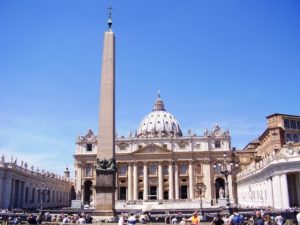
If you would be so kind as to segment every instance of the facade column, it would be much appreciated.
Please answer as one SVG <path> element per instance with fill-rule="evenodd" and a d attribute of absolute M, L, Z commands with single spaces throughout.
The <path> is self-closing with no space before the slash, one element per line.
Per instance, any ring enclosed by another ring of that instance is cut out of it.
<path fill-rule="evenodd" d="M 194 172 L 193 165 L 193 161 L 189 161 L 189 199 L 194 199 Z"/>
<path fill-rule="evenodd" d="M 230 198 L 230 202 L 233 203 L 232 201 L 234 201 L 233 188 L 233 182 L 232 175 L 229 175 L 228 178 L 228 187 L 229 191 L 228 189 L 229 193 L 228 191 Z"/>
<path fill-rule="evenodd" d="M 212 187 L 211 184 L 211 167 L 209 163 L 204 163 L 206 164 L 202 164 L 203 171 L 204 177 L 204 183 L 206 186 L 205 199 L 208 199 L 206 200 L 211 201 L 211 189 L 215 187 Z"/>
<path fill-rule="evenodd" d="M 146 161 L 144 164 L 143 174 L 144 172 L 143 183 L 144 187 L 143 194 L 143 200 L 148 200 L 148 164 Z"/>
<path fill-rule="evenodd" d="M 173 171 L 173 163 L 171 160 L 169 163 L 169 172 L 168 170 L 169 176 L 169 200 L 173 200 L 174 198 L 174 181 L 173 176 L 174 178 Z"/>
<path fill-rule="evenodd" d="M 0 208 L 6 208 L 4 206 L 4 202 L 2 202 L 2 196 L 4 196 L 3 191 L 4 193 L 3 182 L 3 178 L 1 173 L 0 176 Z"/>
<path fill-rule="evenodd" d="M 128 192 L 128 196 L 127 200 L 130 201 L 134 198 L 131 197 L 133 196 L 132 181 L 132 163 L 128 163 L 128 172 L 127 177 L 128 177 L 127 181 L 128 189 L 127 187 Z"/>
<path fill-rule="evenodd" d="M 175 165 L 175 199 L 178 200 L 179 200 L 179 172 L 178 163 L 176 160 Z"/>
<path fill-rule="evenodd" d="M 280 176 L 281 182 L 281 186 L 282 202 L 282 208 L 286 209 L 290 207 L 289 199 L 288 186 L 287 179 L 287 175 L 285 174 L 281 174 L 281 178 Z"/>
<path fill-rule="evenodd" d="M 133 168 L 133 200 L 138 200 L 138 174 L 137 167 L 137 163 L 134 163 Z"/>
<path fill-rule="evenodd" d="M 273 179 L 269 178 L 267 180 L 267 194 L 268 202 L 268 206 L 274 207 L 273 197 L 273 193 L 272 180 Z"/>
<path fill-rule="evenodd" d="M 159 200 L 163 200 L 163 179 L 162 166 L 162 162 L 159 162 L 158 165 L 158 198 Z"/>

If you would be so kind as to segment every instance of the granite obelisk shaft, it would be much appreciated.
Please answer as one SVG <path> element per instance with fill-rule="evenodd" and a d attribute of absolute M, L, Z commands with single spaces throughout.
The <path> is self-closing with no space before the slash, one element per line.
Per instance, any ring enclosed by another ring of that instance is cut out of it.
<path fill-rule="evenodd" d="M 108 161 L 115 161 L 115 40 L 114 33 L 110 30 L 104 33 L 104 39 L 103 54 L 102 61 L 101 82 L 100 99 L 99 122 L 98 147 L 97 152 L 97 161 L 103 163 L 100 172 L 96 170 L 96 176 L 97 174 L 95 189 L 96 193 L 95 208 L 99 215 L 113 215 L 115 207 L 115 188 L 116 190 L 115 179 L 116 174 L 114 170 L 108 170 L 105 163 Z"/>

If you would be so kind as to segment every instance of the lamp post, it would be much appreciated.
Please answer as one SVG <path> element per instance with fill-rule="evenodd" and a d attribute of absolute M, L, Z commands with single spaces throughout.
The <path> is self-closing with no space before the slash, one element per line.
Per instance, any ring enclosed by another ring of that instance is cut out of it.
<path fill-rule="evenodd" d="M 200 182 L 201 183 L 196 183 L 194 187 L 195 192 L 199 194 L 200 200 L 200 207 L 201 215 L 203 215 L 203 209 L 202 198 L 202 194 L 205 193 L 206 187 L 206 185 L 204 183 Z"/>
<path fill-rule="evenodd" d="M 40 197 L 40 205 L 41 203 L 40 209 L 42 212 L 43 208 L 43 196 L 44 198 L 45 194 L 49 194 L 50 189 L 47 187 L 46 188 L 44 181 L 41 186 L 36 188 L 37 191 L 39 191 L 41 199 Z"/>
<path fill-rule="evenodd" d="M 223 160 L 220 162 L 214 164 L 213 167 L 216 173 L 223 175 L 225 177 L 226 187 L 226 193 L 225 191 L 226 197 L 226 204 L 229 210 L 230 210 L 230 197 L 229 192 L 228 177 L 229 175 L 233 175 L 238 169 L 239 168 L 239 164 L 235 161 L 233 160 L 229 161 L 227 158 L 227 154 L 225 152 L 223 155 Z"/>

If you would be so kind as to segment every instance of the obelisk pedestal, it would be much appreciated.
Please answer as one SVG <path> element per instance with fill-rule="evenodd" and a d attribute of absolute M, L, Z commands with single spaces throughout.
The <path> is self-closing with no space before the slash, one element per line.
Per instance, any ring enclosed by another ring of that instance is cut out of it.
<path fill-rule="evenodd" d="M 105 216 L 111 216 L 115 215 L 115 194 L 116 186 L 115 182 L 116 174 L 115 147 L 115 41 L 114 34 L 111 30 L 111 13 L 108 21 L 109 29 L 104 35 L 104 41 L 102 62 L 101 81 L 100 99 L 99 122 L 98 147 L 97 154 L 97 160 L 95 164 L 96 179 L 95 190 L 95 199 L 94 203 L 95 207 L 94 215 Z"/>

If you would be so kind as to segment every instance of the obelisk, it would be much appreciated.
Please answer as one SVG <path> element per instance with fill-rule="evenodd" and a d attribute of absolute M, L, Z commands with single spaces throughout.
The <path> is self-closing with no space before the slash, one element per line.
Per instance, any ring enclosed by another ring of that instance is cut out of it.
<path fill-rule="evenodd" d="M 104 41 L 102 61 L 101 81 L 100 100 L 99 121 L 98 146 L 97 153 L 97 159 L 95 164 L 96 178 L 96 184 L 95 186 L 96 196 L 94 204 L 95 206 L 95 212 L 99 215 L 113 215 L 115 207 L 115 192 L 116 188 L 115 181 L 116 172 L 115 149 L 115 38 L 111 26 L 112 26 L 111 7 L 109 9 L 108 30 L 104 35 Z"/>

